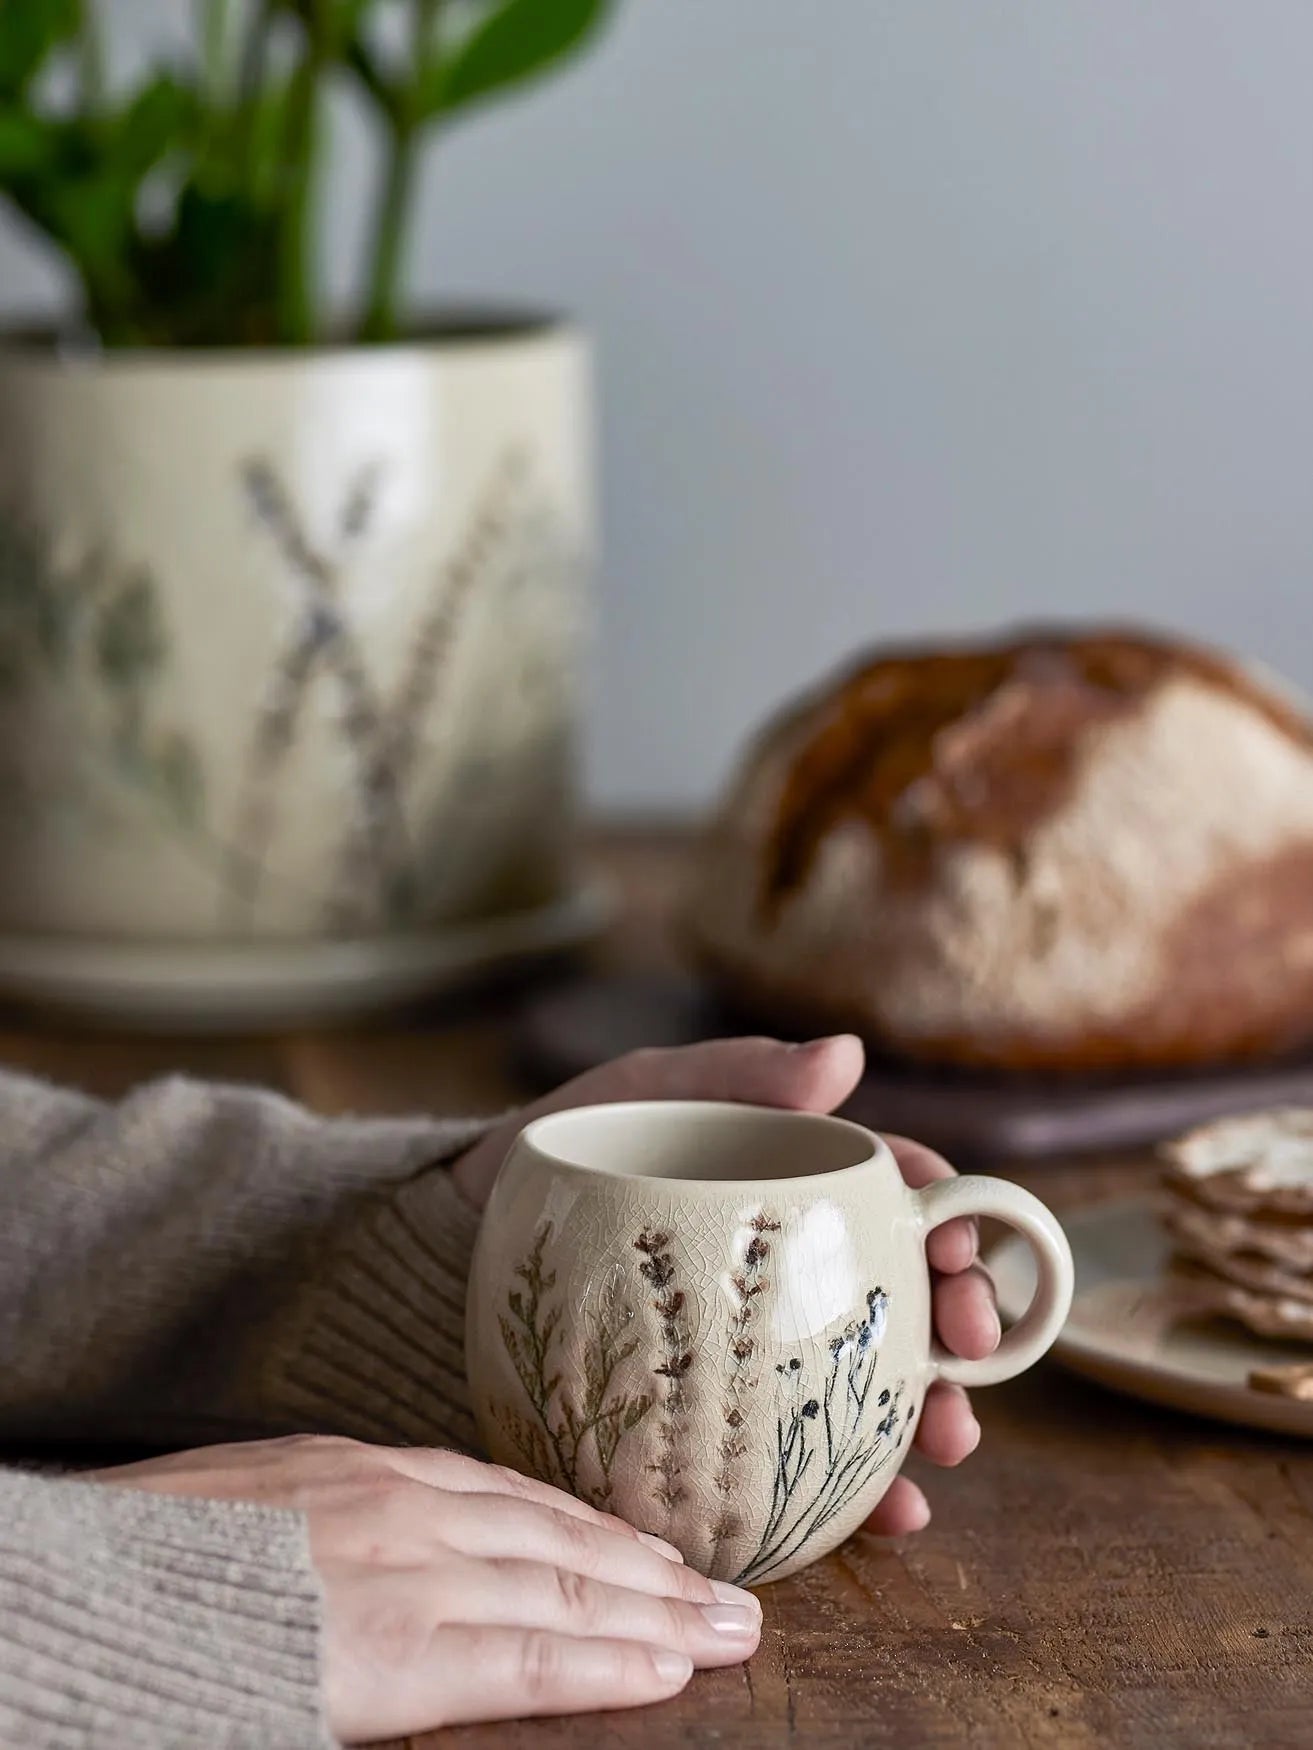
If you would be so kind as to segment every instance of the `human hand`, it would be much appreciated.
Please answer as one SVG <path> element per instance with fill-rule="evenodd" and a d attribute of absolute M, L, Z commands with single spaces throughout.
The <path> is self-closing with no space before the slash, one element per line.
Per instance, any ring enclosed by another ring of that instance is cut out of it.
<path fill-rule="evenodd" d="M 170 1495 L 239 1500 L 300 1510 L 308 1517 L 311 1555 L 325 1599 L 324 1682 L 328 1724 L 345 1743 L 374 1741 L 461 1723 L 639 1705 L 668 1698 L 683 1688 L 694 1668 L 740 1663 L 757 1648 L 761 1609 L 751 1594 L 687 1569 L 670 1546 L 543 1484 L 447 1450 L 378 1448 L 335 1437 L 298 1437 L 185 1452 L 94 1473 L 90 1480 Z"/>
<path fill-rule="evenodd" d="M 454 1174 L 461 1193 L 478 1208 L 484 1207 L 499 1168 L 521 1127 L 538 1116 L 576 1106 L 631 1100 L 674 1099 L 722 1100 L 823 1112 L 833 1111 L 850 1096 L 865 1067 L 862 1043 L 851 1035 L 843 1035 L 798 1046 L 767 1038 L 733 1038 L 673 1049 L 637 1051 L 586 1073 L 508 1119 L 454 1165 Z M 956 1220 L 932 1231 L 926 1248 L 933 1273 L 933 1308 L 936 1331 L 944 1346 L 962 1358 L 981 1359 L 996 1349 L 1001 1333 L 992 1284 L 977 1260 L 978 1235 L 974 1221 Z M 968 1457 L 979 1443 L 980 1429 L 963 1388 L 940 1381 L 929 1387 L 914 1446 L 934 1464 L 952 1466 Z M 931 1514 L 924 1493 L 906 1476 L 897 1477 L 869 1520 L 869 1528 L 884 1535 L 902 1535 L 924 1528 Z M 907 1184 L 915 1189 L 955 1173 L 936 1152 L 902 1137 L 886 1136 Z"/>

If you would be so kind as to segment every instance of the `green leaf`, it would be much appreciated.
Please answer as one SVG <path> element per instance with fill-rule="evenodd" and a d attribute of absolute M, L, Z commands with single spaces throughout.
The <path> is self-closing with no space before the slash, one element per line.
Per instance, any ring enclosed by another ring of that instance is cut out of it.
<path fill-rule="evenodd" d="M 57 135 L 55 129 L 42 117 L 14 108 L 0 108 L 0 179 L 30 175 L 47 168 L 54 154 Z"/>
<path fill-rule="evenodd" d="M 82 0 L 0 0 L 0 92 L 20 94 L 40 70 L 53 50 L 73 37 L 81 26 Z"/>
<path fill-rule="evenodd" d="M 444 60 L 440 58 L 420 94 L 420 107 L 425 116 L 449 115 L 542 73 L 582 47 L 599 30 L 613 9 L 614 0 L 503 0 Z"/>
<path fill-rule="evenodd" d="M 197 114 L 197 103 L 193 93 L 169 74 L 159 74 L 148 83 L 109 124 L 109 161 L 116 174 L 133 183 L 137 182 L 169 152 L 182 149 L 187 143 Z"/>

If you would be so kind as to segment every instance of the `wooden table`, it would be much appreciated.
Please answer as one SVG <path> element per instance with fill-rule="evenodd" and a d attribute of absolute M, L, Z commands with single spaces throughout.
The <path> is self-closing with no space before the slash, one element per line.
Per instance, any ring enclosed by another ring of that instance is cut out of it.
<path fill-rule="evenodd" d="M 894 1547 L 864 1534 L 798 1578 L 762 1590 L 766 1633 L 750 1667 L 697 1676 L 683 1697 L 655 1711 L 448 1731 L 414 1743 L 468 1750 L 543 1750 L 552 1745 L 712 1746 L 748 1750 L 777 1746 L 1021 1746 L 1286 1750 L 1313 1742 L 1313 1452 L 1297 1443 L 1251 1435 L 1124 1401 L 1044 1365 L 1019 1382 L 979 1394 L 984 1443 L 959 1474 L 912 1464 L 935 1509 L 929 1531 Z M 0 1039 L 0 1059 L 112 1095 L 149 1075 L 174 1070 L 261 1080 L 326 1111 L 495 1110 L 519 1095 L 505 1051 L 512 999 L 502 996 L 461 1011 L 380 1027 L 221 1041 L 113 1038 L 9 1023 Z M 598 853 L 622 883 L 626 916 L 599 958 L 629 968 L 669 963 L 664 916 L 681 861 L 677 834 L 613 833 Z M 1130 1190 L 1151 1172 L 1144 1159 L 1054 1162 L 1016 1174 L 1060 1209 Z"/>

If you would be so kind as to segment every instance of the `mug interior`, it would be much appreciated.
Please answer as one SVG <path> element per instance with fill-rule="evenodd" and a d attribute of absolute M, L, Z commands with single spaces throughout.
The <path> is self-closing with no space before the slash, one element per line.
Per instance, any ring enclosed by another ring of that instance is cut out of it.
<path fill-rule="evenodd" d="M 869 1161 L 880 1145 L 870 1133 L 847 1121 L 821 1115 L 721 1103 L 654 1101 L 583 1107 L 543 1117 L 527 1127 L 525 1138 L 541 1154 L 565 1166 L 623 1177 L 713 1183 L 804 1178 L 846 1170 Z"/>

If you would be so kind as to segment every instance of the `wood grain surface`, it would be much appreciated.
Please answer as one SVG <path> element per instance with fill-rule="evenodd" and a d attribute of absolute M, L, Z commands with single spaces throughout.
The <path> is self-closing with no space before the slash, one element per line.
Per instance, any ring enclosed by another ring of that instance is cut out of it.
<path fill-rule="evenodd" d="M 773 1746 L 1095 1747 L 1290 1750 L 1313 1742 L 1313 1449 L 1123 1401 L 1045 1364 L 1021 1381 L 978 1394 L 983 1446 L 956 1474 L 911 1467 L 929 1493 L 935 1516 L 927 1532 L 896 1546 L 862 1535 L 796 1579 L 762 1589 L 766 1626 L 759 1655 L 744 1669 L 698 1674 L 683 1696 L 657 1710 L 452 1730 L 412 1740 L 412 1750 L 541 1750 L 553 1745 L 766 1750 Z M 516 1003 L 506 994 L 460 1011 L 414 1015 L 387 1027 L 223 1041 L 104 1038 L 49 1023 L 0 1021 L 2 1060 L 113 1095 L 147 1076 L 181 1070 L 277 1085 L 323 1111 L 498 1110 L 520 1097 L 507 1049 Z M 625 922 L 594 959 L 599 970 L 659 970 L 672 964 L 663 919 L 682 866 L 677 833 L 612 833 L 598 852 L 626 893 Z M 1048 1161 L 1013 1173 L 1061 1210 L 1137 1188 L 1152 1174 L 1147 1158 L 1091 1156 L 1076 1162 Z"/>

